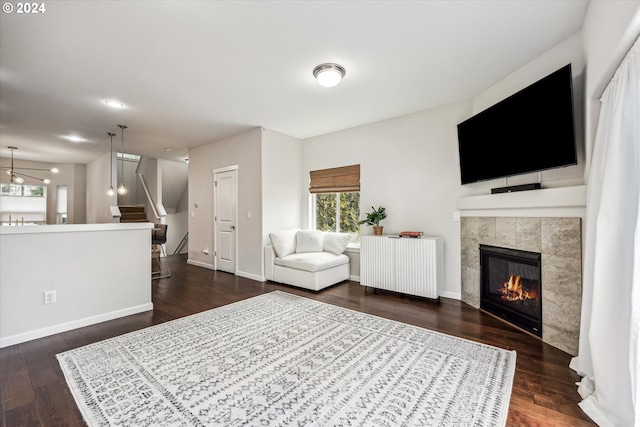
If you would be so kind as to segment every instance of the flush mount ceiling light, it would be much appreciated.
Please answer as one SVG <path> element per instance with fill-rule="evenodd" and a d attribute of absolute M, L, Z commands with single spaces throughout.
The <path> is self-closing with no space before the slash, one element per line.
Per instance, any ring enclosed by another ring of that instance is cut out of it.
<path fill-rule="evenodd" d="M 346 72 L 343 66 L 333 63 L 325 63 L 321 64 L 314 68 L 313 73 L 314 77 L 317 79 L 319 84 L 324 87 L 333 87 L 340 83 Z"/>
<path fill-rule="evenodd" d="M 124 108 L 125 106 L 124 104 L 118 101 L 112 100 L 105 100 L 104 103 L 109 106 L 115 108 Z"/>
<path fill-rule="evenodd" d="M 14 165 L 14 150 L 17 150 L 18 148 L 14 146 L 7 147 L 11 150 L 11 164 L 10 168 L 0 167 L 0 169 L 6 172 L 10 177 L 10 182 L 20 184 L 24 183 L 24 178 L 30 178 L 42 182 L 46 185 L 50 184 L 51 182 L 49 178 L 40 178 L 29 175 L 15 171 L 18 170 L 43 171 L 54 173 L 58 173 L 60 169 L 56 168 L 16 168 Z"/>

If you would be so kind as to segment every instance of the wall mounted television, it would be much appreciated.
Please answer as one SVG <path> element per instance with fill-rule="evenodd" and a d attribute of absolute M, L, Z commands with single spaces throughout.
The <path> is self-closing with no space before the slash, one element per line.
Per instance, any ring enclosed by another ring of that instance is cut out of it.
<path fill-rule="evenodd" d="M 460 168 L 462 184 L 466 184 L 573 165 L 577 164 L 575 136 L 571 64 L 569 64 L 461 123 L 457 125 L 458 133 Z"/>

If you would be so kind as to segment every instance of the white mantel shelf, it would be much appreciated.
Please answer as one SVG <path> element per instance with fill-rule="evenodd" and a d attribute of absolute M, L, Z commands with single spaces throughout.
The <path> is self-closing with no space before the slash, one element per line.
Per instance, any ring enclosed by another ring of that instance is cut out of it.
<path fill-rule="evenodd" d="M 568 208 L 586 208 L 587 189 L 586 185 L 579 186 L 552 188 L 508 193 L 504 193 L 485 195 L 461 197 L 457 199 L 456 208 L 461 211 L 484 210 L 525 209 Z"/>
<path fill-rule="evenodd" d="M 0 227 L 0 235 L 52 233 L 69 232 L 113 231 L 139 230 L 146 229 L 152 229 L 154 225 L 146 222 L 144 223 L 112 223 L 90 224 L 75 224 L 53 225 L 8 226 L 4 226 Z"/>

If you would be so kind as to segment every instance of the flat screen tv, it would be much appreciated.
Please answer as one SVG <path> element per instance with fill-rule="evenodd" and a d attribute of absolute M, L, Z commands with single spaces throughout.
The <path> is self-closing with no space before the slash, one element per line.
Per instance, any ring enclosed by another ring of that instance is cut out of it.
<path fill-rule="evenodd" d="M 571 65 L 569 64 L 500 102 L 481 112 L 458 125 L 459 158 L 462 184 L 466 184 L 527 173 L 568 166 L 577 164 L 577 159 L 575 139 Z"/>

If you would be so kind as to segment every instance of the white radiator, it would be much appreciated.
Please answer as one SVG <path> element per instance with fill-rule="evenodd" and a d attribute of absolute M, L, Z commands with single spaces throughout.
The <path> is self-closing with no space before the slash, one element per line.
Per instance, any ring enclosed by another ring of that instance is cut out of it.
<path fill-rule="evenodd" d="M 434 299 L 438 299 L 444 286 L 443 240 L 438 237 L 404 238 L 385 236 L 362 236 L 361 240 L 360 263 L 360 284 L 366 286 Z"/>

